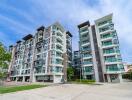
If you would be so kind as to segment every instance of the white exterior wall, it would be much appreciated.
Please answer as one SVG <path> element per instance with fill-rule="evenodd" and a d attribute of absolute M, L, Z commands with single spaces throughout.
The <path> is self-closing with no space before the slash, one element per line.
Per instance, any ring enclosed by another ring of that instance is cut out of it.
<path fill-rule="evenodd" d="M 116 55 L 114 56 L 117 57 L 117 55 L 121 55 L 117 53 L 113 54 L 106 54 L 108 55 L 104 54 L 103 53 L 103 48 L 107 48 L 112 47 L 112 48 L 117 45 L 118 47 L 119 44 L 109 46 L 105 46 L 103 47 L 101 43 L 101 41 L 104 41 L 109 39 L 110 38 L 106 39 L 101 39 L 100 34 L 104 34 L 109 31 L 110 32 L 114 31 L 116 29 L 114 29 L 110 31 L 110 30 L 102 32 L 99 32 L 99 28 L 102 27 L 109 25 L 109 23 L 103 24 L 105 25 L 98 26 L 98 23 L 102 21 L 102 22 L 106 20 L 112 20 L 112 16 L 114 15 L 111 14 L 109 15 L 108 15 L 95 21 L 96 34 L 99 48 L 100 50 L 100 57 L 102 65 L 103 72 L 106 74 L 107 74 L 107 79 L 109 83 L 110 81 L 110 76 L 108 75 L 117 74 L 118 74 L 118 79 L 114 80 L 115 82 L 119 81 L 119 78 L 121 81 L 120 73 L 122 73 L 122 71 L 113 71 L 107 72 L 106 69 L 106 64 L 109 65 L 113 64 L 117 64 L 118 67 L 121 67 L 118 65 L 123 63 L 121 62 L 108 62 L 106 63 L 104 59 L 104 56 Z"/>

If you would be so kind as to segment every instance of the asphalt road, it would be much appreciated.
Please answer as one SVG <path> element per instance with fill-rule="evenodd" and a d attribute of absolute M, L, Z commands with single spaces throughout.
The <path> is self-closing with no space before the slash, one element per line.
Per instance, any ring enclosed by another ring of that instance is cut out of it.
<path fill-rule="evenodd" d="M 110 84 L 106 83 L 103 85 L 85 85 L 73 84 L 69 84 L 55 85 L 47 87 L 36 89 L 24 91 L 17 92 L 13 93 L 3 94 L 0 95 L 0 100 L 132 100 L 132 81 L 130 84 L 130 82 L 128 83 L 123 83 L 119 84 L 119 83 L 114 84 Z"/>

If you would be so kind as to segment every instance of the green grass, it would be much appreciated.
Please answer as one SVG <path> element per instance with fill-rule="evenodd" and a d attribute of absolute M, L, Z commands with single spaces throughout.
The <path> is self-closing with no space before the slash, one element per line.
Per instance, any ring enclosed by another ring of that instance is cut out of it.
<path fill-rule="evenodd" d="M 83 79 L 81 80 L 78 79 L 74 81 L 71 81 L 71 83 L 80 84 L 95 84 L 95 80 L 85 80 Z"/>
<path fill-rule="evenodd" d="M 35 85 L 28 85 L 20 86 L 6 87 L 0 87 L 0 94 L 8 93 L 13 92 L 20 91 L 33 89 L 38 88 L 45 87 L 47 85 L 37 85 L 33 84 Z"/>

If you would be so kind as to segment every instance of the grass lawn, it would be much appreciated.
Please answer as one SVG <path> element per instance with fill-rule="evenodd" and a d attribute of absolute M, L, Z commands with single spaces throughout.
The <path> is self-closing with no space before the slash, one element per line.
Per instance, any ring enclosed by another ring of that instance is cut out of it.
<path fill-rule="evenodd" d="M 13 92 L 20 91 L 33 89 L 38 88 L 45 87 L 47 85 L 37 85 L 33 84 L 35 85 L 28 85 L 20 86 L 6 87 L 0 87 L 0 94 L 8 93 Z"/>
<path fill-rule="evenodd" d="M 71 83 L 80 84 L 95 84 L 95 80 L 80 80 L 78 79 L 74 81 L 71 81 Z"/>

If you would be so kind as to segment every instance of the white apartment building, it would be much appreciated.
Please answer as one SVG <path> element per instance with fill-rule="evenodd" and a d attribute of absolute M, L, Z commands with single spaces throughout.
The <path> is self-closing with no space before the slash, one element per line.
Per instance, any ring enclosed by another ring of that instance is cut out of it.
<path fill-rule="evenodd" d="M 84 79 L 91 79 L 102 82 L 121 82 L 122 80 L 122 74 L 124 71 L 124 67 L 123 65 L 119 47 L 119 43 L 117 34 L 115 28 L 114 30 L 114 25 L 112 21 L 112 14 L 110 14 L 106 16 L 99 19 L 95 20 L 95 25 L 90 25 L 89 21 L 83 23 L 79 25 L 78 24 L 80 38 L 80 42 L 79 43 L 81 55 L 81 59 L 82 65 L 81 63 L 82 71 L 82 75 Z"/>
<path fill-rule="evenodd" d="M 40 82 L 50 82 L 59 83 L 67 80 L 66 77 L 67 59 L 67 42 L 67 33 L 63 27 L 57 22 L 48 27 L 41 26 L 41 27 L 37 29 L 37 31 L 33 37 L 31 34 L 30 34 L 24 37 L 22 41 L 18 41 L 16 45 L 14 46 L 10 46 L 10 50 L 12 53 L 12 60 L 9 67 L 9 71 L 10 79 L 16 81 L 21 81 Z"/>

